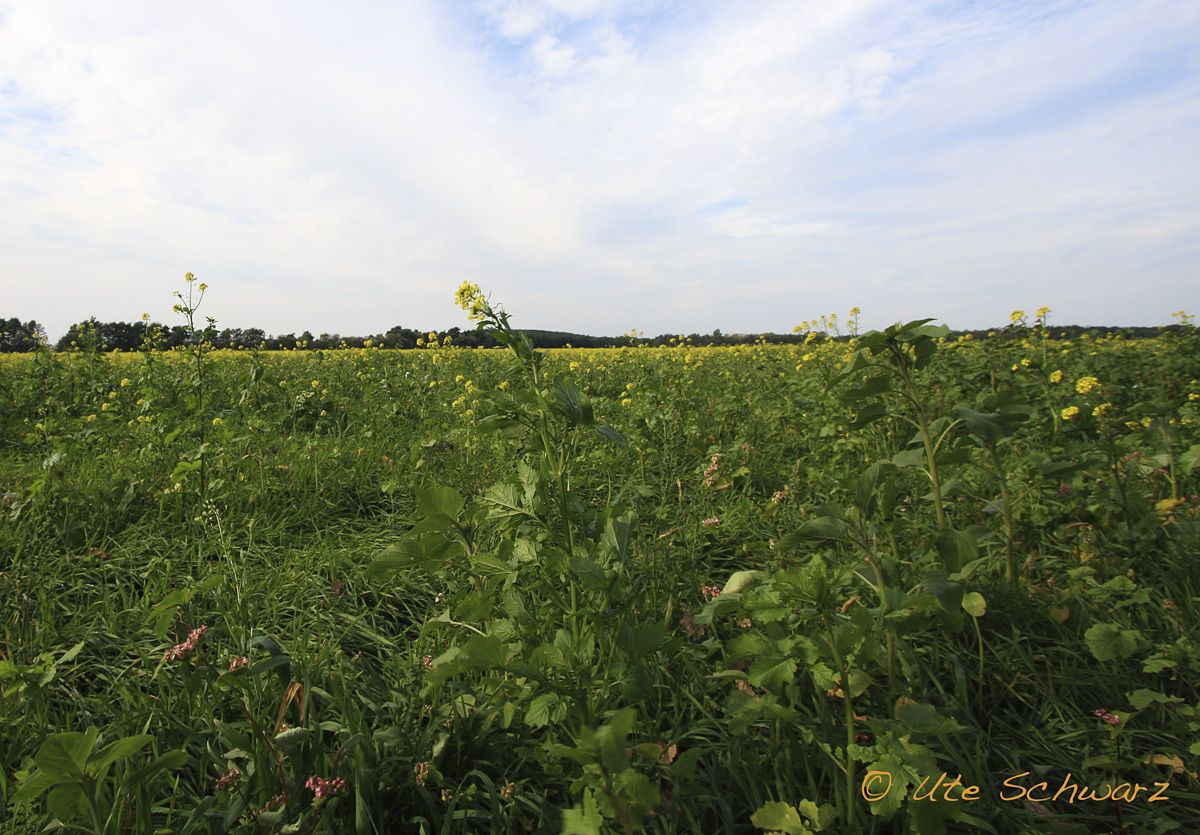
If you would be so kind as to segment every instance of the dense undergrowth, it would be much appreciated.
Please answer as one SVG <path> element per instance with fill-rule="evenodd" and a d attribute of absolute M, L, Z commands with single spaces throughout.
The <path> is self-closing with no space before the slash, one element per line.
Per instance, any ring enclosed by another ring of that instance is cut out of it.
<path fill-rule="evenodd" d="M 207 350 L 194 281 L 178 306 L 195 338 L 186 350 L 102 356 L 81 336 L 80 351 L 0 358 L 0 592 L 4 615 L 0 647 L 0 832 L 37 832 L 53 821 L 86 832 L 758 832 L 1187 832 L 1200 830 L 1197 565 L 1200 338 L 1189 325 L 1154 339 L 1054 339 L 1042 313 L 983 340 L 951 340 L 927 321 L 798 346 L 537 351 L 471 286 L 458 300 L 507 350 L 463 350 L 431 340 L 421 351 L 264 352 Z"/>

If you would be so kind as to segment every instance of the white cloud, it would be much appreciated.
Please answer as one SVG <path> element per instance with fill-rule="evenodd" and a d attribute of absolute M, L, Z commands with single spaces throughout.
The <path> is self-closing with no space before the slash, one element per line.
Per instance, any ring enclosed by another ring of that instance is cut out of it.
<path fill-rule="evenodd" d="M 449 16 L 447 5 L 210 4 L 199 10 L 144 2 L 93 10 L 63 1 L 25 4 L 0 10 L 0 281 L 5 315 L 39 318 L 56 332 L 85 315 L 130 319 L 147 309 L 165 317 L 172 288 L 187 269 L 211 283 L 213 315 L 229 323 L 277 330 L 369 332 L 396 324 L 460 325 L 449 298 L 464 276 L 480 281 L 528 325 L 598 332 L 785 328 L 816 313 L 861 305 L 870 324 L 929 314 L 966 326 L 1002 320 L 1010 308 L 1051 304 L 1060 320 L 1162 322 L 1169 311 L 1195 305 L 1200 182 L 1190 151 L 1200 143 L 1200 91 L 1195 72 L 1200 12 L 1186 4 L 959 7 L 955 12 L 879 2 L 708 4 L 514 0 L 481 4 L 478 16 Z"/>

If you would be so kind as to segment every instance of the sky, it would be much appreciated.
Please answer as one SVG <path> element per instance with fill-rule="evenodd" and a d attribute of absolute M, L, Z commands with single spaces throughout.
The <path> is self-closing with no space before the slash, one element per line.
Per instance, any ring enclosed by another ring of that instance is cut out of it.
<path fill-rule="evenodd" d="M 1005 324 L 1012 309 L 1052 308 L 1051 324 L 1156 325 L 1200 307 L 1200 2 L 797 0 L 407 0 L 403 2 L 104 3 L 0 0 L 0 315 L 39 320 L 54 339 L 81 319 L 174 321 L 172 293 L 190 270 L 210 286 L 202 310 L 223 326 L 365 335 L 399 325 L 422 328 L 469 327 L 452 296 L 464 279 L 477 283 L 522 326 L 595 334 L 789 331 L 799 322 L 860 306 L 865 328 L 929 316 L 961 329 Z"/>

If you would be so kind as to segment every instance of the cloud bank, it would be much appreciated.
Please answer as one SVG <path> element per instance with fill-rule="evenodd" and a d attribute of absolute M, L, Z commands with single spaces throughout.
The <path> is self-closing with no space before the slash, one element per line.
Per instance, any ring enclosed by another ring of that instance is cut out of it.
<path fill-rule="evenodd" d="M 190 269 L 211 285 L 209 313 L 225 324 L 281 331 L 375 332 L 393 325 L 466 326 L 451 297 L 463 278 L 478 282 L 513 311 L 519 324 L 594 333 L 786 330 L 813 315 L 861 306 L 868 326 L 932 315 L 961 328 L 1001 323 L 1011 309 L 1050 305 L 1059 323 L 1158 324 L 1200 301 L 1200 5 L 1183 3 L 1070 3 L 702 2 L 595 0 L 484 0 L 478 3 L 211 3 L 197 9 L 146 2 L 87 7 L 67 2 L 0 4 L 0 314 L 39 319 L 55 336 L 77 319 L 170 318 L 171 292 Z"/>

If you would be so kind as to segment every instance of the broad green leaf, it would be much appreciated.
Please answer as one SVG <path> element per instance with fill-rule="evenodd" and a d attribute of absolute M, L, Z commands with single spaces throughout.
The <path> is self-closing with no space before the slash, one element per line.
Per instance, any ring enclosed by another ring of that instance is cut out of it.
<path fill-rule="evenodd" d="M 514 573 L 512 568 L 506 561 L 493 554 L 481 553 L 473 556 L 470 561 L 472 570 L 474 573 L 486 576 L 510 576 Z"/>
<path fill-rule="evenodd" d="M 964 593 L 962 585 L 949 579 L 943 574 L 939 572 L 935 572 L 928 575 L 923 584 L 924 589 L 934 596 L 943 609 L 949 612 L 957 612 L 962 604 Z"/>
<path fill-rule="evenodd" d="M 582 556 L 577 556 L 571 560 L 572 570 L 579 579 L 582 586 L 589 591 L 601 591 L 608 587 L 608 578 L 602 568 L 589 558 Z"/>
<path fill-rule="evenodd" d="M 524 717 L 525 723 L 533 727 L 543 727 L 553 722 L 561 721 L 566 716 L 566 706 L 557 694 L 545 693 L 537 696 L 531 701 Z"/>
<path fill-rule="evenodd" d="M 1179 703 L 1184 701 L 1181 697 L 1175 696 L 1171 696 L 1158 692 L 1145 689 L 1138 689 L 1129 695 L 1130 704 L 1137 710 L 1141 710 L 1151 704 L 1164 704 Z"/>
<path fill-rule="evenodd" d="M 465 500 L 457 491 L 451 488 L 442 486 L 435 486 L 416 490 L 417 511 L 424 516 L 442 515 L 450 519 L 456 519 L 465 506 Z"/>
<path fill-rule="evenodd" d="M 154 737 L 147 735 L 137 735 L 122 738 L 114 741 L 103 748 L 90 758 L 87 764 L 87 773 L 93 777 L 99 774 L 106 768 L 118 760 L 132 755 L 153 741 Z"/>
<path fill-rule="evenodd" d="M 740 592 L 756 584 L 759 580 L 763 579 L 767 576 L 765 572 L 756 570 L 746 570 L 733 573 L 726 583 L 722 591 L 722 595 L 732 593 Z"/>
<path fill-rule="evenodd" d="M 68 732 L 51 735 L 40 747 L 35 757 L 35 762 L 39 769 L 54 777 L 83 778 L 85 765 L 95 743 L 98 733 L 98 729 L 90 728 L 86 733 Z"/>
<path fill-rule="evenodd" d="M 593 424 L 592 429 L 608 440 L 620 446 L 626 446 L 628 442 L 625 436 L 610 426 L 603 424 Z"/>
<path fill-rule="evenodd" d="M 76 783 L 64 783 L 56 786 L 50 790 L 47 799 L 47 806 L 53 815 L 64 822 L 68 822 L 77 817 L 86 802 L 86 798 L 80 785 Z"/>
<path fill-rule="evenodd" d="M 749 669 L 748 680 L 754 686 L 766 689 L 777 689 L 794 680 L 797 665 L 795 660 L 790 658 L 781 659 L 775 658 L 765 658 L 754 662 Z"/>
<path fill-rule="evenodd" d="M 564 810 L 563 817 L 561 835 L 602 835 L 602 828 L 604 821 L 595 798 L 591 790 L 584 790 L 582 805 Z"/>
<path fill-rule="evenodd" d="M 986 614 L 987 607 L 985 598 L 979 592 L 969 592 L 963 597 L 962 604 L 963 609 L 970 615 L 975 618 L 979 618 Z"/>
<path fill-rule="evenodd" d="M 1093 626 L 1085 632 L 1085 640 L 1094 657 L 1101 661 L 1110 661 L 1128 657 L 1137 651 L 1141 634 L 1136 630 L 1123 629 L 1115 623 L 1101 623 Z"/>
<path fill-rule="evenodd" d="M 61 779 L 70 779 L 54 777 L 40 770 L 35 771 L 24 779 L 11 797 L 10 802 L 15 805 L 36 800 L 43 793 L 59 783 Z"/>
<path fill-rule="evenodd" d="M 812 831 L 803 821 L 798 810 L 789 804 L 778 801 L 774 801 L 763 804 L 751 815 L 751 821 L 756 828 L 797 835 L 803 835 Z"/>

